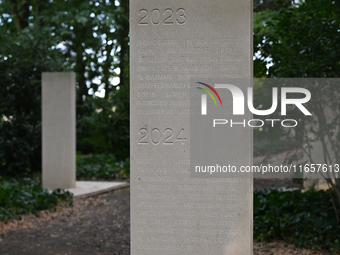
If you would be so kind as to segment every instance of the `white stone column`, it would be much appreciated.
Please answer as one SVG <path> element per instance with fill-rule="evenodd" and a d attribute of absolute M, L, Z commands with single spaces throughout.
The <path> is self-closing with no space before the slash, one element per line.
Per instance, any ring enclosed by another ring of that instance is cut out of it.
<path fill-rule="evenodd" d="M 71 72 L 47 72 L 42 74 L 42 177 L 43 187 L 48 189 L 67 188 L 74 188 L 76 179 L 76 100 L 75 73 Z"/>
<path fill-rule="evenodd" d="M 191 178 L 190 173 L 192 134 L 190 120 L 190 96 L 191 78 L 197 82 L 203 79 L 229 77 L 252 78 L 253 3 L 249 0 L 228 1 L 184 0 L 161 1 L 157 0 L 146 0 L 142 1 L 130 1 L 130 93 L 131 199 L 131 255 L 251 255 L 253 250 L 253 215 L 253 182 L 251 178 L 231 180 L 226 178 L 216 180 L 201 178 Z M 251 165 L 252 153 L 252 135 L 245 130 L 241 132 L 227 133 L 233 140 L 219 148 L 227 156 L 230 164 Z"/>

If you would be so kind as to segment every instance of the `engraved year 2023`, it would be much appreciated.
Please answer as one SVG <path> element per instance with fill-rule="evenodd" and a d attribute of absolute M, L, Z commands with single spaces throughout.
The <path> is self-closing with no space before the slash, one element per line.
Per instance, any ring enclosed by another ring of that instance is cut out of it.
<path fill-rule="evenodd" d="M 165 8 L 167 9 L 161 10 L 156 8 L 151 10 L 145 9 L 140 9 L 138 13 L 139 20 L 138 23 L 139 26 L 143 26 L 152 25 L 156 26 L 161 25 L 169 26 L 174 25 L 183 25 L 186 23 L 187 19 L 187 13 L 185 9 L 183 8 L 174 9 L 170 8 Z"/>

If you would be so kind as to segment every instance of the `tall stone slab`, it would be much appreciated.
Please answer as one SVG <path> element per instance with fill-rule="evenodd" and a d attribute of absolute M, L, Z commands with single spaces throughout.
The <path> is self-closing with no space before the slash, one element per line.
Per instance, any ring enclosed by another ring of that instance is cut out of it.
<path fill-rule="evenodd" d="M 69 73 L 56 72 L 52 73 L 43 73 L 42 76 L 42 165 L 43 169 L 42 174 L 43 187 L 48 189 L 67 188 L 74 188 L 76 179 L 76 102 L 75 73 Z"/>
<path fill-rule="evenodd" d="M 231 1 L 217 0 L 208 1 L 198 0 L 144 0 L 142 1 L 130 1 L 130 78 L 131 122 L 130 126 L 131 152 L 131 255 L 138 255 L 175 255 L 194 255 L 207 254 L 239 255 L 252 254 L 252 210 L 253 206 L 252 195 L 252 179 L 222 179 L 190 178 L 190 85 L 192 80 L 214 78 L 252 78 L 252 2 L 248 0 Z M 247 144 L 241 145 L 248 157 L 242 164 L 247 165 L 251 164 L 252 152 L 252 135 L 247 133 Z"/>

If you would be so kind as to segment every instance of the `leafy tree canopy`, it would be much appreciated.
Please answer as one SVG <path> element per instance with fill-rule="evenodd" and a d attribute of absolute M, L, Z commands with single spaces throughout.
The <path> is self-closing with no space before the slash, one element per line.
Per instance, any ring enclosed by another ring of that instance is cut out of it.
<path fill-rule="evenodd" d="M 12 0 L 0 2 L 0 98 L 0 166 L 2 174 L 17 174 L 40 170 L 41 164 L 41 110 L 40 106 L 41 94 L 41 72 L 52 71 L 74 71 L 77 75 L 77 123 L 78 149 L 96 150 L 91 144 L 86 143 L 85 139 L 93 141 L 93 137 L 98 137 L 110 144 L 105 150 L 111 150 L 123 140 L 121 147 L 116 149 L 128 156 L 128 129 L 119 126 L 128 126 L 128 95 L 129 73 L 128 57 L 129 53 L 128 44 L 128 1 L 117 1 L 100 0 L 96 1 L 62 0 Z M 96 123 L 104 114 L 111 117 L 111 121 L 104 122 L 100 132 L 92 129 L 96 126 L 83 121 L 84 116 L 93 116 L 89 123 Z M 92 95 L 100 89 L 105 89 L 105 99 L 94 101 Z M 116 132 L 113 136 L 107 138 L 105 133 L 109 128 L 110 124 L 111 131 L 116 128 L 123 133 Z M 93 114 L 97 108 L 103 106 L 101 115 Z M 115 77 L 119 77 L 119 82 L 111 83 Z"/>

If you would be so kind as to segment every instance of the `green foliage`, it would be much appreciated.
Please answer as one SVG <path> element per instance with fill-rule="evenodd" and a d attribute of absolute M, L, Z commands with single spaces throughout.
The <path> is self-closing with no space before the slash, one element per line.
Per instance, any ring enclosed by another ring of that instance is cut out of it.
<path fill-rule="evenodd" d="M 129 174 L 130 168 L 129 163 L 129 159 L 122 161 L 117 162 L 115 156 L 112 154 L 93 154 L 85 155 L 77 154 L 77 180 L 103 180 L 122 179 L 129 178 Z"/>
<path fill-rule="evenodd" d="M 312 1 L 304 1 L 298 6 L 289 6 L 277 12 L 268 10 L 254 14 L 254 55 L 256 59 L 254 62 L 254 77 L 261 77 L 265 76 L 269 77 L 294 78 L 312 77 L 316 78 L 331 77 L 338 77 L 340 69 L 340 52 L 338 51 L 340 44 L 340 34 L 338 30 L 340 25 L 340 2 L 327 0 L 316 0 Z M 272 62 L 268 75 L 266 75 L 265 70 L 266 59 Z M 261 53 L 261 56 L 256 56 L 257 51 Z"/>
<path fill-rule="evenodd" d="M 0 159 L 0 175 L 22 175 L 26 176 L 41 170 L 41 72 L 66 71 L 74 71 L 77 75 L 77 126 L 81 128 L 77 132 L 77 148 L 85 153 L 117 151 L 117 157 L 125 159 L 129 154 L 128 130 L 129 102 L 129 82 L 128 75 L 129 71 L 128 26 L 129 6 L 127 1 L 68 1 L 60 0 L 50 1 L 19 0 L 15 1 L 0 1 Z M 100 98 L 96 103 L 93 94 L 100 89 L 105 89 L 105 96 L 107 104 Z M 93 111 L 99 107 L 103 107 L 103 114 L 95 116 Z M 112 80 L 115 76 L 120 78 L 119 84 L 112 85 Z M 117 107 L 117 111 L 109 113 L 108 108 Z M 105 140 L 109 146 L 103 146 Z M 89 122 L 93 124 L 86 127 Z"/>
<path fill-rule="evenodd" d="M 83 108 L 88 108 L 84 111 L 90 112 L 78 121 L 77 132 L 78 141 L 77 142 L 77 150 L 83 152 L 84 154 L 93 153 L 104 153 L 109 154 L 114 153 L 117 160 L 126 160 L 129 155 L 129 98 L 128 94 L 129 92 L 128 87 L 122 87 L 122 88 L 111 93 L 108 98 L 87 98 L 83 105 Z"/>
<path fill-rule="evenodd" d="M 20 214 L 25 214 L 36 213 L 41 210 L 45 210 L 54 206 L 58 203 L 61 202 L 67 203 L 68 205 L 72 205 L 72 195 L 68 192 L 56 190 L 51 193 L 41 187 L 41 179 L 25 178 L 21 179 L 14 179 L 6 180 L 0 179 L 0 221 L 4 221 L 13 218 L 18 220 Z"/>
<path fill-rule="evenodd" d="M 32 173 L 41 169 L 41 72 L 48 71 L 56 71 L 64 67 L 56 60 L 60 56 L 58 51 L 54 50 L 48 50 L 43 43 L 23 36 L 18 36 L 16 44 L 9 45 L 10 41 L 2 41 L 0 56 L 0 157 L 0 171 L 1 175 L 27 175 Z M 48 52 L 49 58 L 44 57 Z"/>
<path fill-rule="evenodd" d="M 78 103 L 81 104 L 84 95 L 86 98 L 89 89 L 97 90 L 99 86 L 104 87 L 107 93 L 115 88 L 110 82 L 113 77 L 118 76 L 116 68 L 119 67 L 120 60 L 126 56 L 120 56 L 120 50 L 122 42 L 128 38 L 120 38 L 123 36 L 128 37 L 128 26 L 126 27 L 125 20 L 128 16 L 128 5 L 119 1 L 86 1 L 74 0 L 70 1 L 58 0 L 50 1 L 18 0 L 13 2 L 5 1 L 0 1 L 0 30 L 2 35 L 15 43 L 18 35 L 27 38 L 25 39 L 33 38 L 37 41 L 44 41 L 44 50 L 59 48 L 63 54 L 62 58 L 62 62 L 67 63 L 77 73 L 78 91 Z M 100 77 L 103 83 L 92 82 L 94 79 Z M 5 41 L 1 44 L 7 44 L 11 41 Z M 120 31 L 127 30 L 126 35 Z M 45 57 L 49 57 L 48 53 Z"/>
<path fill-rule="evenodd" d="M 279 11 L 265 10 L 254 15 L 254 77 L 261 77 L 280 78 L 284 77 L 297 78 L 338 78 L 340 71 L 340 29 L 340 1 L 321 0 L 303 1 L 297 5 L 289 5 Z M 315 158 L 312 157 L 312 151 L 313 143 L 322 143 L 324 163 L 329 165 L 340 162 L 340 133 L 338 129 L 339 125 L 339 85 L 329 81 L 329 85 L 318 86 L 317 84 L 309 84 L 308 88 L 313 96 L 313 103 L 308 106 L 313 116 L 313 120 L 309 118 L 302 119 L 295 131 L 295 136 L 297 143 L 307 157 L 309 162 L 314 163 Z M 281 142 L 288 136 L 276 128 L 272 131 L 264 130 L 254 130 L 254 140 L 259 142 L 262 138 L 279 141 L 281 147 Z M 336 196 L 340 202 L 340 181 L 332 182 L 332 176 L 326 176 L 326 181 L 335 191 Z M 257 88 L 258 95 L 268 94 L 262 86 Z M 269 61 L 272 65 L 266 71 L 266 65 Z M 294 158 L 299 159 L 295 153 Z M 276 136 L 270 136 L 275 132 Z"/>
<path fill-rule="evenodd" d="M 314 1 L 302 1 L 297 5 L 287 5 L 279 11 L 264 9 L 254 15 L 254 77 L 285 78 L 321 78 L 338 77 L 340 72 L 340 53 L 338 49 L 340 45 L 340 1 L 316 0 Z M 276 153 L 278 149 L 285 148 L 293 149 L 302 148 L 309 161 L 314 162 L 311 156 L 312 142 L 322 142 L 324 157 L 327 164 L 338 163 L 340 156 L 339 152 L 340 134 L 337 130 L 339 125 L 338 101 L 339 95 L 339 85 L 311 89 L 311 85 L 307 87 L 312 93 L 314 104 L 308 106 L 314 118 L 311 122 L 308 118 L 296 117 L 300 121 L 293 136 L 283 132 L 279 126 L 272 128 L 254 129 L 254 136 L 255 150 L 260 154 L 271 154 Z M 272 100 L 262 100 L 271 94 L 271 90 L 264 86 L 255 86 L 255 108 L 262 103 L 263 109 L 269 109 Z M 340 202 L 340 183 L 338 179 L 335 186 L 329 177 L 328 182 L 336 192 L 337 196 Z M 327 108 L 331 110 L 331 114 L 324 112 Z M 281 116 L 269 116 L 278 120 Z M 333 119 L 325 119 L 328 114 Z M 271 62 L 269 69 L 265 66 Z M 296 154 L 291 156 L 298 159 Z M 288 140 L 289 136 L 295 138 Z M 326 144 L 330 144 L 327 149 Z M 311 139 L 314 135 L 315 139 Z"/>
<path fill-rule="evenodd" d="M 275 29 L 275 23 L 273 23 L 279 12 L 269 10 L 258 12 L 253 14 L 253 53 L 254 51 L 253 69 L 254 77 L 259 78 L 263 78 L 267 77 L 267 69 L 266 64 L 267 66 L 269 54 L 265 52 L 263 48 L 265 48 L 264 44 L 268 35 L 272 34 Z"/>
<path fill-rule="evenodd" d="M 340 225 L 337 223 L 333 206 L 329 193 L 331 191 L 315 191 L 313 190 L 303 193 L 299 190 L 286 192 L 277 191 L 277 190 L 266 189 L 261 191 L 254 191 L 254 239 L 257 241 L 268 241 L 276 239 L 283 240 L 293 243 L 298 247 L 318 249 L 324 249 L 330 251 L 340 251 Z"/>

